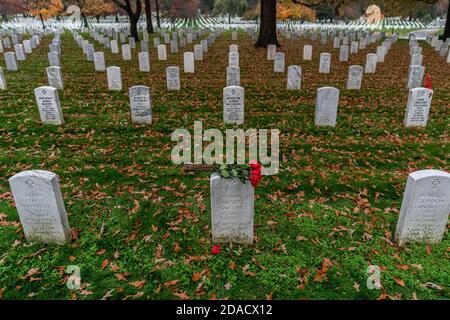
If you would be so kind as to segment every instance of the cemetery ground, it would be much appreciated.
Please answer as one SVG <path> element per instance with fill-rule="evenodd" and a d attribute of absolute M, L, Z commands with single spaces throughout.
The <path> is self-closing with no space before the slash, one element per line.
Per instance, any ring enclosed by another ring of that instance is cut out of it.
<path fill-rule="evenodd" d="M 286 91 L 286 73 L 273 73 L 273 61 L 266 61 L 266 49 L 254 49 L 249 35 L 239 33 L 239 41 L 231 41 L 231 32 L 224 32 L 201 61 L 197 61 L 195 74 L 181 73 L 181 91 L 166 91 L 165 68 L 172 65 L 183 67 L 183 51 L 193 51 L 193 44 L 168 57 L 168 61 L 157 61 L 156 48 L 150 47 L 151 73 L 139 73 L 137 49 L 133 49 L 133 61 L 127 61 L 105 49 L 106 66 L 121 66 L 124 85 L 122 92 L 108 91 L 106 73 L 95 72 L 93 62 L 87 62 L 69 32 L 62 35 L 62 69 L 65 87 L 59 94 L 66 123 L 62 126 L 41 125 L 33 89 L 46 84 L 47 46 L 52 39 L 48 35 L 16 72 L 7 71 L 0 57 L 9 89 L 0 93 L 0 298 L 7 299 L 381 299 L 448 299 L 450 241 L 447 233 L 439 245 L 411 244 L 400 247 L 392 242 L 408 173 L 427 168 L 449 170 L 449 137 L 450 67 L 428 44 L 424 43 L 424 65 L 432 80 L 434 92 L 429 121 L 425 128 L 404 128 L 403 121 L 408 94 L 406 84 L 409 61 L 409 42 L 401 40 L 393 45 L 384 63 L 378 63 L 376 74 L 364 74 L 362 90 L 345 90 L 348 67 L 355 64 L 364 66 L 366 53 L 375 52 L 377 44 L 370 44 L 347 62 L 338 62 L 339 50 L 307 39 L 281 40 L 286 57 L 286 65 L 302 65 L 302 90 Z M 255 191 L 255 246 L 222 244 L 218 255 L 211 254 L 209 173 L 183 173 L 182 168 L 171 163 L 170 154 L 175 142 L 171 142 L 170 135 L 176 128 L 185 128 L 192 132 L 194 121 L 203 121 L 203 128 L 234 128 L 222 122 L 222 91 L 225 86 L 229 44 L 239 43 L 242 85 L 245 89 L 245 123 L 238 128 L 280 129 L 280 171 L 278 175 L 264 177 Z M 72 230 L 72 243 L 63 246 L 26 243 L 7 179 L 20 171 L 31 169 L 49 170 L 59 175 L 64 200 Z M 314 110 L 317 87 L 334 86 L 341 90 L 336 128 L 314 127 Z M 131 124 L 127 89 L 134 85 L 150 86 L 153 104 L 153 123 L 149 125 Z M 69 264 L 81 267 L 82 290 L 70 291 L 65 284 L 68 275 L 64 271 Z M 382 289 L 369 290 L 366 285 L 368 265 L 380 265 Z M 320 52 L 332 52 L 331 74 L 318 74 Z M 304 44 L 313 44 L 313 61 L 302 61 L 302 52 Z"/>

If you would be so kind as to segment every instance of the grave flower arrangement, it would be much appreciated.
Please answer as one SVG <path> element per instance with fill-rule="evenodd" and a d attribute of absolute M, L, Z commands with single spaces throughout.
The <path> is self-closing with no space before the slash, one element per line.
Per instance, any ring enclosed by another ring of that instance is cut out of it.
<path fill-rule="evenodd" d="M 187 165 L 184 167 L 184 171 L 189 172 L 201 171 L 205 172 L 209 171 L 212 172 L 216 172 L 223 178 L 239 178 L 242 183 L 246 183 L 247 179 L 251 182 L 252 186 L 256 188 L 256 187 L 262 178 L 262 168 L 260 164 L 256 161 L 249 161 L 251 163 L 242 165 L 238 164 L 231 164 L 209 165 Z"/>
<path fill-rule="evenodd" d="M 226 178 L 232 178 L 236 177 L 240 179 L 242 183 L 246 183 L 249 179 L 252 185 L 255 189 L 262 177 L 261 170 L 261 165 L 256 161 L 251 161 L 248 165 L 244 165 L 230 164 L 227 165 L 223 164 L 216 166 L 215 171 L 220 174 L 221 177 Z"/>

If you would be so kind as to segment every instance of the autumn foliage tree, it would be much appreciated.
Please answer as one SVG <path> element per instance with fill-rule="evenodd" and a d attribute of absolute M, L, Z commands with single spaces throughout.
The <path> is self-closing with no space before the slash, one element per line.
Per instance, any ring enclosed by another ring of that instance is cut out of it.
<path fill-rule="evenodd" d="M 64 6 L 61 0 L 25 0 L 25 8 L 29 14 L 35 17 L 39 18 L 42 24 L 43 28 L 45 28 L 45 25 L 44 21 L 54 17 L 64 12 Z"/>
<path fill-rule="evenodd" d="M 1 0 L 0 3 L 0 15 L 3 21 L 8 21 L 8 15 L 12 15 L 17 14 L 23 12 L 23 1 L 19 0 Z"/>

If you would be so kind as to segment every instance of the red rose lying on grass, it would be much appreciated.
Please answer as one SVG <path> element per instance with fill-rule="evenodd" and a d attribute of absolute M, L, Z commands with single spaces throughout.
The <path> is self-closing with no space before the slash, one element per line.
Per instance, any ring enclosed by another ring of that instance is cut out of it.
<path fill-rule="evenodd" d="M 214 256 L 215 255 L 219 254 L 220 250 L 220 245 L 216 244 L 218 245 L 214 245 L 212 248 L 211 252 Z"/>
<path fill-rule="evenodd" d="M 251 168 L 251 172 L 250 179 L 252 186 L 256 188 L 257 184 L 258 184 L 262 177 L 261 170 L 261 166 L 256 160 L 252 160 L 249 164 Z"/>
<path fill-rule="evenodd" d="M 433 88 L 432 89 L 431 76 L 428 74 L 426 75 L 425 88 L 430 89 L 432 90 Z"/>

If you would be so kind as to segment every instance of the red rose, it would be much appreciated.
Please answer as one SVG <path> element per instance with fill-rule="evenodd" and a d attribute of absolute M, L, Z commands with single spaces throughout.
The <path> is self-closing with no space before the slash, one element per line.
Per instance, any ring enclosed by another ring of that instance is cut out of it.
<path fill-rule="evenodd" d="M 256 160 L 252 160 L 249 164 L 251 168 L 250 183 L 251 181 L 252 186 L 256 188 L 256 187 L 261 179 L 262 177 L 261 170 L 261 166 Z"/>
<path fill-rule="evenodd" d="M 428 73 L 426 76 L 426 81 L 425 88 L 431 89 L 432 91 L 433 87 L 432 89 L 431 77 Z"/>
<path fill-rule="evenodd" d="M 214 245 L 212 248 L 211 252 L 214 256 L 215 255 L 219 254 L 220 250 L 220 245 L 216 244 L 218 245 Z"/>

